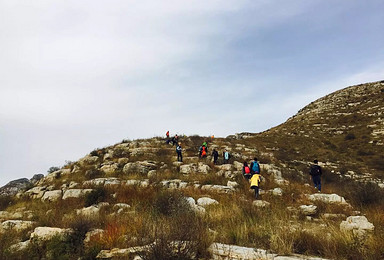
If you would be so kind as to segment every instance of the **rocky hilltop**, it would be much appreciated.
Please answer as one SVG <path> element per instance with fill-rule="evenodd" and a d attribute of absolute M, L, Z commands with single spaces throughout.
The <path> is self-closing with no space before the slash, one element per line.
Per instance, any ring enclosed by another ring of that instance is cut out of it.
<path fill-rule="evenodd" d="M 383 142 L 384 126 L 382 117 L 384 100 L 384 82 L 375 82 L 346 88 L 324 97 L 308 105 L 283 124 L 259 134 L 243 133 L 223 138 L 184 136 L 179 140 L 183 148 L 183 162 L 177 162 L 175 148 L 160 137 L 142 140 L 126 140 L 108 147 L 97 149 L 75 162 L 70 162 L 58 169 L 52 168 L 48 175 L 14 181 L 0 190 L 0 259 L 299 259 L 384 259 Z M 242 175 L 243 162 L 255 157 L 259 157 L 262 177 L 260 199 L 255 200 L 253 192 Z M 322 193 L 318 193 L 309 181 L 308 168 L 313 158 L 318 158 L 324 170 Z M 204 141 L 208 142 L 208 155 L 215 149 L 220 152 L 218 164 L 213 164 L 211 156 L 199 158 L 198 149 Z M 231 155 L 229 162 L 224 164 L 221 152 L 228 150 Z"/>

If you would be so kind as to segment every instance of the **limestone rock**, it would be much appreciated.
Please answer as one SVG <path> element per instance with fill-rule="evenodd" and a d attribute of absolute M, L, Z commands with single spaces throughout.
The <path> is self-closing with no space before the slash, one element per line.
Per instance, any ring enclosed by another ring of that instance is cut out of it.
<path fill-rule="evenodd" d="M 119 168 L 117 163 L 113 163 L 115 164 L 108 164 L 104 165 L 99 169 L 102 171 L 108 176 L 110 176 L 114 174 L 115 174 L 115 173 L 118 169 Z"/>
<path fill-rule="evenodd" d="M 25 240 L 27 241 L 17 243 L 10 246 L 9 250 L 11 251 L 9 252 L 18 252 L 25 251 L 29 246 L 31 242 L 30 240 Z"/>
<path fill-rule="evenodd" d="M 233 245 L 229 245 L 218 243 L 214 243 L 207 249 L 212 255 L 212 260 L 221 260 L 225 259 L 232 260 L 241 260 L 264 259 L 271 259 L 269 260 L 275 259 L 276 254 L 269 254 L 266 250 L 251 248 L 244 247 Z"/>
<path fill-rule="evenodd" d="M 97 206 L 93 205 L 91 206 L 76 210 L 76 214 L 79 215 L 86 217 L 98 217 L 99 215 L 100 208 L 96 205 Z"/>
<path fill-rule="evenodd" d="M 105 230 L 99 229 L 93 229 L 86 233 L 84 241 L 85 246 L 86 245 L 92 241 L 92 239 L 99 238 L 103 235 L 104 231 Z"/>
<path fill-rule="evenodd" d="M 43 196 L 45 192 L 46 188 L 46 186 L 37 186 L 30 189 L 25 192 L 26 195 L 33 199 L 41 199 Z"/>
<path fill-rule="evenodd" d="M 219 165 L 215 167 L 219 169 L 219 170 L 228 171 L 232 171 L 233 169 L 233 165 L 231 164 L 222 164 L 224 165 Z"/>
<path fill-rule="evenodd" d="M 71 229 L 64 229 L 52 227 L 36 227 L 30 237 L 31 241 L 32 240 L 46 241 L 51 239 L 56 236 L 60 236 L 64 238 L 67 235 L 73 232 L 73 230 Z"/>
<path fill-rule="evenodd" d="M 31 182 L 26 178 L 22 178 L 20 179 L 14 180 L 10 182 L 4 186 L 0 188 L 0 195 L 13 196 L 22 191 L 23 191 L 28 188 L 31 184 Z"/>
<path fill-rule="evenodd" d="M 0 228 L 0 232 L 14 231 L 19 232 L 28 230 L 32 229 L 35 222 L 31 221 L 15 220 L 8 220 L 3 222 L 2 221 Z"/>
<path fill-rule="evenodd" d="M 234 161 L 233 164 L 234 168 L 238 171 L 242 171 L 243 167 L 243 163 L 236 161 Z"/>
<path fill-rule="evenodd" d="M 369 222 L 365 216 L 350 216 L 345 220 L 347 221 L 342 221 L 340 225 L 340 230 L 343 231 L 352 231 L 354 235 L 358 236 L 359 238 L 363 238 L 365 237 L 367 233 L 373 232 L 374 228 L 373 224 Z"/>
<path fill-rule="evenodd" d="M 299 209 L 301 213 L 307 216 L 315 215 L 317 212 L 317 206 L 313 205 L 302 205 L 298 207 L 300 208 Z"/>
<path fill-rule="evenodd" d="M 260 200 L 254 200 L 252 204 L 254 205 L 252 206 L 264 208 L 265 207 L 269 207 L 270 205 L 270 203 L 266 201 Z"/>
<path fill-rule="evenodd" d="M 227 184 L 228 187 L 231 187 L 235 189 L 235 188 L 239 187 L 239 184 L 237 182 L 233 181 L 228 181 Z"/>
<path fill-rule="evenodd" d="M 42 174 L 35 174 L 30 180 L 31 183 L 34 184 L 35 184 L 39 181 L 44 178 L 44 175 Z"/>
<path fill-rule="evenodd" d="M 194 211 L 199 214 L 205 214 L 206 211 L 204 207 L 197 205 L 195 200 L 191 197 L 187 197 L 185 198 L 187 202 L 193 211 Z"/>
<path fill-rule="evenodd" d="M 83 186 L 102 186 L 106 184 L 120 184 L 120 180 L 117 178 L 109 177 L 111 178 L 98 178 L 86 181 L 83 182 Z"/>
<path fill-rule="evenodd" d="M 197 171 L 197 167 L 196 165 L 192 163 L 193 164 L 185 164 L 180 166 L 180 173 L 185 174 L 189 174 L 198 172 Z"/>
<path fill-rule="evenodd" d="M 202 187 L 201 185 L 201 190 L 208 191 L 216 192 L 221 193 L 231 193 L 235 192 L 235 189 L 232 187 L 225 186 L 221 185 L 203 185 Z"/>
<path fill-rule="evenodd" d="M 62 191 L 60 190 L 55 190 L 51 191 L 46 191 L 41 199 L 42 201 L 49 202 L 53 202 L 58 200 L 62 198 Z"/>
<path fill-rule="evenodd" d="M 208 172 L 212 169 L 209 166 L 201 162 L 199 162 L 197 168 L 197 170 L 199 173 L 208 174 Z"/>
<path fill-rule="evenodd" d="M 65 200 L 71 198 L 79 198 L 86 195 L 87 194 L 93 191 L 93 189 L 69 189 L 65 191 L 63 196 L 62 199 Z"/>
<path fill-rule="evenodd" d="M 218 201 L 215 200 L 208 197 L 202 197 L 197 200 L 197 205 L 205 207 L 211 205 L 219 204 Z"/>
<path fill-rule="evenodd" d="M 148 174 L 149 171 L 152 170 L 156 169 L 156 163 L 147 161 L 141 161 L 139 162 L 130 162 L 125 165 L 123 169 L 123 172 L 126 174 L 133 173 L 146 174 L 144 175 Z"/>
<path fill-rule="evenodd" d="M 280 188 L 274 188 L 271 193 L 273 194 L 271 195 L 278 196 L 282 196 L 283 194 L 283 190 Z"/>
<path fill-rule="evenodd" d="M 348 204 L 343 197 L 340 196 L 336 194 L 330 194 L 316 193 L 308 196 L 309 200 L 314 201 L 321 201 L 327 203 L 331 203 Z"/>

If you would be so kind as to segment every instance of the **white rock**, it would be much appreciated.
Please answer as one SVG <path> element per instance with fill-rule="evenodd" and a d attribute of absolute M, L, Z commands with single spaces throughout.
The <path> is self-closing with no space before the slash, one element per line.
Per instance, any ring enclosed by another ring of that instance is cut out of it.
<path fill-rule="evenodd" d="M 234 161 L 233 164 L 234 168 L 238 171 L 242 171 L 243 167 L 243 163 L 237 162 L 239 161 Z"/>
<path fill-rule="evenodd" d="M 308 196 L 309 200 L 314 201 L 321 201 L 327 203 L 331 203 L 348 204 L 343 197 L 340 196 L 336 194 L 330 194 L 316 193 Z"/>
<path fill-rule="evenodd" d="M 104 231 L 105 230 L 99 229 L 94 229 L 86 233 L 84 241 L 85 246 L 86 245 L 90 242 L 95 238 L 99 238 L 103 235 Z"/>
<path fill-rule="evenodd" d="M 373 224 L 369 222 L 365 216 L 350 216 L 345 220 L 347 221 L 342 221 L 340 225 L 340 230 L 343 231 L 352 231 L 355 236 L 356 234 L 359 238 L 363 238 L 365 237 L 367 233 L 373 232 L 374 228 Z"/>
<path fill-rule="evenodd" d="M 14 220 L 9 220 L 2 222 L 0 228 L 0 232 L 13 231 L 19 232 L 21 231 L 25 231 L 33 228 L 33 225 L 36 223 L 32 221 Z"/>
<path fill-rule="evenodd" d="M 94 205 L 80 209 L 77 209 L 76 212 L 77 215 L 81 215 L 87 217 L 98 217 L 99 215 L 100 208 Z"/>
<path fill-rule="evenodd" d="M 118 169 L 118 164 L 116 163 L 112 164 L 108 164 L 104 165 L 99 169 L 102 171 L 108 176 L 108 175 L 110 176 L 114 174 L 115 174 L 115 173 Z"/>
<path fill-rule="evenodd" d="M 118 203 L 114 205 L 113 208 L 115 211 L 121 210 L 125 211 L 123 210 L 127 210 L 131 208 L 131 206 L 127 204 L 123 203 Z"/>
<path fill-rule="evenodd" d="M 185 198 L 187 202 L 193 211 L 199 214 L 205 214 L 206 211 L 204 207 L 197 205 L 195 200 L 191 197 L 187 197 Z"/>
<path fill-rule="evenodd" d="M 180 173 L 184 174 L 188 174 L 195 173 L 198 171 L 197 168 L 198 167 L 194 164 L 185 164 L 180 166 Z"/>
<path fill-rule="evenodd" d="M 9 249 L 12 252 L 18 252 L 25 251 L 29 246 L 31 242 L 29 241 L 31 240 L 26 240 L 28 241 L 20 242 L 16 244 L 11 245 Z"/>
<path fill-rule="evenodd" d="M 41 199 L 43 201 L 53 202 L 58 200 L 62 198 L 62 191 L 60 190 L 54 190 L 52 191 L 46 191 Z"/>
<path fill-rule="evenodd" d="M 224 165 L 219 165 L 215 167 L 217 168 L 224 171 L 231 171 L 233 169 L 233 165 L 231 164 L 222 164 Z"/>
<path fill-rule="evenodd" d="M 317 206 L 313 205 L 302 205 L 298 207 L 300 208 L 299 209 L 301 213 L 307 216 L 315 215 L 317 212 Z"/>
<path fill-rule="evenodd" d="M 232 187 L 231 187 L 220 185 L 204 185 L 200 187 L 202 188 L 201 189 L 205 191 L 209 191 L 221 193 L 232 193 L 236 190 Z"/>
<path fill-rule="evenodd" d="M 43 196 L 45 192 L 46 188 L 46 186 L 36 186 L 26 191 L 25 194 L 27 194 L 30 198 L 35 199 L 41 199 Z"/>
<path fill-rule="evenodd" d="M 93 191 L 93 189 L 69 189 L 65 191 L 63 196 L 62 199 L 64 200 L 70 198 L 79 198 L 86 195 L 87 194 Z"/>
<path fill-rule="evenodd" d="M 265 207 L 269 207 L 270 205 L 270 203 L 266 201 L 260 200 L 254 200 L 252 204 L 253 204 L 253 206 L 264 208 Z"/>
<path fill-rule="evenodd" d="M 223 259 L 232 260 L 244 260 L 261 259 L 265 259 L 272 260 L 277 254 L 269 254 L 266 250 L 251 248 L 244 247 L 232 245 L 228 245 L 219 243 L 213 243 L 208 249 L 212 256 L 212 260 L 225 260 Z"/>
<path fill-rule="evenodd" d="M 208 172 L 212 169 L 209 166 L 201 162 L 199 162 L 198 165 L 197 171 L 200 173 L 207 174 L 208 174 Z"/>
<path fill-rule="evenodd" d="M 275 196 L 282 196 L 283 194 L 283 190 L 280 188 L 275 188 L 272 190 L 272 194 Z"/>
<path fill-rule="evenodd" d="M 208 197 L 202 197 L 197 200 L 197 205 L 205 207 L 206 206 L 212 205 L 219 204 L 218 201 L 215 200 Z"/>
<path fill-rule="evenodd" d="M 237 182 L 233 181 L 228 181 L 227 184 L 228 187 L 237 188 L 239 185 Z"/>
<path fill-rule="evenodd" d="M 49 240 L 55 236 L 61 236 L 63 237 L 73 232 L 73 230 L 71 229 L 64 229 L 52 227 L 36 227 L 30 237 L 31 240 L 42 240 L 44 241 Z"/>

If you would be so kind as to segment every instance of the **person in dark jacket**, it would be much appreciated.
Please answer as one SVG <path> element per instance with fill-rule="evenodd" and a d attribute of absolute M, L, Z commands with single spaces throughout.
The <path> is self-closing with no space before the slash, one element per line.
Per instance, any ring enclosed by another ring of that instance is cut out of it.
<path fill-rule="evenodd" d="M 182 162 L 182 150 L 181 143 L 178 143 L 176 148 L 177 156 L 177 160 L 180 162 Z"/>
<path fill-rule="evenodd" d="M 218 153 L 215 148 L 214 150 L 213 148 L 213 150 L 212 154 L 214 161 L 215 166 L 217 163 L 219 154 Z"/>
<path fill-rule="evenodd" d="M 319 193 L 320 191 L 321 193 L 321 181 L 322 169 L 318 164 L 318 160 L 314 160 L 314 164 L 312 165 L 311 165 L 309 173 L 311 175 L 313 183 L 314 183 L 315 188 L 317 188 Z"/>

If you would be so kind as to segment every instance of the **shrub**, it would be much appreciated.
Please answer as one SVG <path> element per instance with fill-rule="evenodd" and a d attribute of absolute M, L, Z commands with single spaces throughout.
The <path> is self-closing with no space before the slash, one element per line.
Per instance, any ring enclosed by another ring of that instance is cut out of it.
<path fill-rule="evenodd" d="M 190 208 L 186 200 L 182 195 L 181 193 L 177 192 L 161 191 L 155 199 L 153 206 L 154 213 L 158 215 L 158 214 L 167 216 L 171 216 L 176 215 L 180 212 L 190 211 Z"/>
<path fill-rule="evenodd" d="M 107 193 L 105 188 L 103 187 L 98 187 L 92 191 L 85 196 L 85 207 L 89 207 L 90 206 L 98 203 L 104 201 L 107 197 Z"/>
<path fill-rule="evenodd" d="M 347 140 L 352 140 L 356 139 L 355 135 L 352 133 L 348 133 L 345 137 L 344 139 Z"/>
<path fill-rule="evenodd" d="M 6 208 L 14 203 L 14 200 L 12 196 L 6 195 L 0 195 L 0 211 L 5 210 Z"/>
<path fill-rule="evenodd" d="M 104 176 L 104 172 L 100 171 L 102 170 L 96 169 L 91 169 L 86 171 L 85 176 L 88 179 L 93 179 Z"/>
<path fill-rule="evenodd" d="M 378 205 L 384 203 L 384 190 L 380 188 L 377 184 L 370 182 L 363 183 L 352 181 L 350 181 L 344 185 L 344 192 L 346 197 L 351 200 L 351 204 L 363 207 L 361 206 Z"/>
<path fill-rule="evenodd" d="M 53 166 L 49 168 L 47 172 L 50 173 L 60 170 L 60 168 L 55 166 Z"/>

